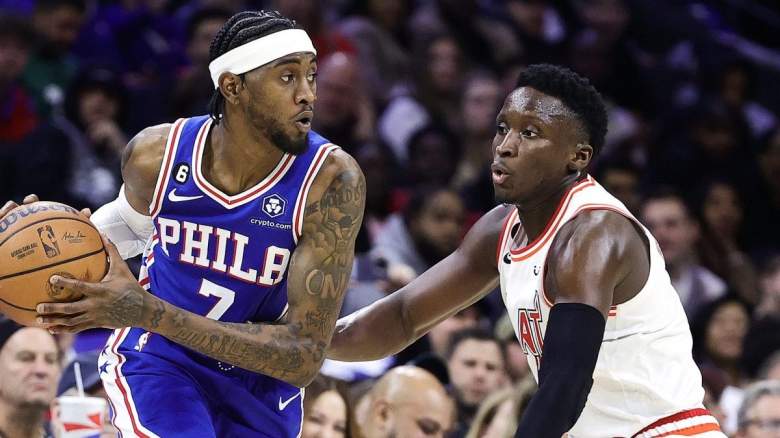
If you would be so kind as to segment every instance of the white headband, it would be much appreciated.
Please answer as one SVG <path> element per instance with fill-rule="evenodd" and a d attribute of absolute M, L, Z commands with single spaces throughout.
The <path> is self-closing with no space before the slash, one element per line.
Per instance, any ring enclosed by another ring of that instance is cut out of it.
<path fill-rule="evenodd" d="M 236 74 L 241 74 L 293 53 L 304 52 L 317 53 L 306 31 L 299 29 L 288 29 L 267 35 L 235 48 L 218 57 L 209 64 L 210 74 L 215 87 L 219 87 L 219 78 L 222 73 L 229 72 Z"/>

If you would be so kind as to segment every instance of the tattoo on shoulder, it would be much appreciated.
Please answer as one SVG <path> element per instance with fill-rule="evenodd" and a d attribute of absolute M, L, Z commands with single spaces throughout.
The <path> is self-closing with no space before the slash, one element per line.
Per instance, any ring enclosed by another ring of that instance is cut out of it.
<path fill-rule="evenodd" d="M 318 296 L 325 301 L 338 299 L 348 283 L 353 255 L 353 245 L 362 222 L 366 187 L 363 174 L 353 171 L 345 171 L 333 180 L 320 199 L 307 206 L 305 211 L 304 230 L 314 248 L 315 257 L 320 263 L 305 274 L 305 290 L 309 295 Z M 321 308 L 315 312 L 310 312 L 313 323 L 323 313 Z"/>

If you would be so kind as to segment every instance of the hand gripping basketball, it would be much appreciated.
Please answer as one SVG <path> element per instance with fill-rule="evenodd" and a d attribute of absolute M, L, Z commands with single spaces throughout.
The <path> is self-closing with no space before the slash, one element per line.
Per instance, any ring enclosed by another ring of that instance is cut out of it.
<path fill-rule="evenodd" d="M 19 205 L 13 201 L 8 201 L 0 210 L 0 218 L 2 218 L 9 212 L 14 209 L 18 207 Z M 30 204 L 39 201 L 38 195 L 31 194 L 26 196 L 23 200 L 22 204 Z M 85 208 L 80 211 L 87 217 L 91 217 L 91 211 L 89 208 Z"/>
<path fill-rule="evenodd" d="M 74 333 L 93 328 L 121 328 L 140 325 L 144 315 L 144 305 L 151 297 L 138 283 L 117 250 L 116 246 L 103 235 L 103 242 L 108 253 L 110 262 L 108 272 L 101 282 L 91 283 L 76 279 L 70 279 L 55 275 L 51 277 L 50 282 L 54 286 L 82 294 L 82 298 L 76 301 L 65 303 L 42 303 L 37 306 L 38 317 L 36 322 L 53 333 Z"/>

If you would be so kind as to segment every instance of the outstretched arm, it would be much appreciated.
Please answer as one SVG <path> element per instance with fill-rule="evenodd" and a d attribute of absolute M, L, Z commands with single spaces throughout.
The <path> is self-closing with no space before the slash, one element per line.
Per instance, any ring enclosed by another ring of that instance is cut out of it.
<path fill-rule="evenodd" d="M 63 332 L 73 332 L 92 327 L 140 327 L 167 337 L 175 342 L 219 360 L 282 380 L 297 386 L 306 386 L 318 372 L 331 338 L 351 271 L 356 236 L 361 224 L 365 199 L 365 181 L 357 164 L 345 153 L 336 150 L 329 158 L 313 185 L 305 212 L 303 234 L 292 257 L 288 279 L 288 314 L 282 324 L 263 323 L 251 324 L 219 322 L 185 311 L 146 293 L 136 282 L 112 245 L 108 244 L 111 257 L 110 272 L 101 283 L 90 284 L 58 277 L 53 277 L 53 284 L 75 290 L 86 295 L 82 300 L 71 303 L 49 303 L 38 305 L 43 324 Z"/>
<path fill-rule="evenodd" d="M 500 206 L 483 216 L 472 228 L 458 249 L 450 255 L 403 288 L 369 306 L 339 320 L 328 354 L 328 358 L 345 361 L 374 360 L 397 353 L 425 334 L 435 325 L 482 298 L 498 284 L 498 277 L 495 257 L 498 238 L 503 220 L 510 211 L 509 207 Z"/>

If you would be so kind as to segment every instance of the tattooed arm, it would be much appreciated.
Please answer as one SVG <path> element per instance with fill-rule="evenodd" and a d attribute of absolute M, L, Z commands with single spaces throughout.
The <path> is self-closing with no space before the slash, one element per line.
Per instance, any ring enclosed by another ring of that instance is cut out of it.
<path fill-rule="evenodd" d="M 362 221 L 365 198 L 365 181 L 359 168 L 352 158 L 342 151 L 335 151 L 330 155 L 311 188 L 305 211 L 303 233 L 293 254 L 288 275 L 288 314 L 282 324 L 261 323 L 257 324 L 228 323 L 212 320 L 180 309 L 147 293 L 139 287 L 113 246 L 107 242 L 111 259 L 109 273 L 101 283 L 89 283 L 53 276 L 53 284 L 81 292 L 86 297 L 73 303 L 47 303 L 39 305 L 38 311 L 43 317 L 41 323 L 60 332 L 74 332 L 93 327 L 139 327 L 164 336 L 182 345 L 221 361 L 282 380 L 300 387 L 306 386 L 318 372 L 331 339 L 352 268 L 355 240 Z"/>

